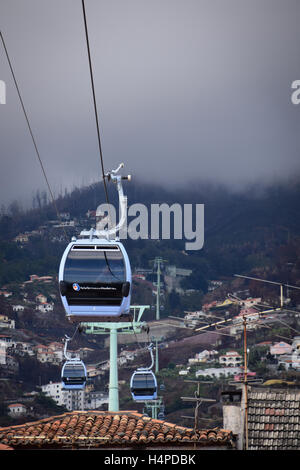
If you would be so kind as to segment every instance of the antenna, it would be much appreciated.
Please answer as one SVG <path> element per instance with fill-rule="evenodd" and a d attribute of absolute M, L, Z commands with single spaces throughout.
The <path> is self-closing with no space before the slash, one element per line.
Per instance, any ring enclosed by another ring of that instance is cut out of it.
<path fill-rule="evenodd" d="M 182 400 L 188 402 L 194 402 L 195 404 L 194 419 L 194 430 L 196 430 L 198 425 L 198 419 L 199 409 L 200 405 L 204 402 L 216 402 L 216 400 L 202 397 L 200 397 L 200 384 L 207 383 L 214 383 L 211 381 L 201 381 L 185 380 L 184 382 L 194 383 L 198 384 L 197 391 L 195 391 L 194 397 L 181 397 Z"/>

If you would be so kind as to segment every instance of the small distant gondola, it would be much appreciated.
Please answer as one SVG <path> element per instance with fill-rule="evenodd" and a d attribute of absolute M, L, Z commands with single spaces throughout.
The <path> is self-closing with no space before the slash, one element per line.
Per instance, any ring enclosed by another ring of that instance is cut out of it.
<path fill-rule="evenodd" d="M 87 379 L 87 375 L 86 368 L 84 364 L 81 360 L 75 359 L 70 359 L 65 362 L 63 366 L 61 374 L 62 388 L 64 390 L 83 390 L 85 387 Z"/>
<path fill-rule="evenodd" d="M 132 398 L 136 401 L 142 401 L 153 400 L 157 398 L 157 382 L 156 378 L 154 374 L 151 370 L 143 369 L 137 369 L 133 374 L 131 378 L 130 387 Z"/>
<path fill-rule="evenodd" d="M 130 381 L 130 389 L 132 397 L 135 401 L 140 401 L 155 400 L 157 397 L 157 380 L 154 373 L 151 370 L 154 364 L 153 350 L 153 345 L 152 343 L 147 347 L 151 355 L 152 362 L 150 368 L 138 368 L 133 374 Z"/>

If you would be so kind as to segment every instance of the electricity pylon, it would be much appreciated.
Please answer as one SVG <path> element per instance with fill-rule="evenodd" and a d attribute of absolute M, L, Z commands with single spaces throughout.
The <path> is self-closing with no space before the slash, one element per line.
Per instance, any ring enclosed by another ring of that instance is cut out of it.
<path fill-rule="evenodd" d="M 156 304 L 156 320 L 159 320 L 160 318 L 160 300 L 161 286 L 161 282 L 160 278 L 161 274 L 161 264 L 168 261 L 160 257 L 156 257 L 152 262 L 154 263 L 154 267 L 157 266 L 157 285 Z"/>

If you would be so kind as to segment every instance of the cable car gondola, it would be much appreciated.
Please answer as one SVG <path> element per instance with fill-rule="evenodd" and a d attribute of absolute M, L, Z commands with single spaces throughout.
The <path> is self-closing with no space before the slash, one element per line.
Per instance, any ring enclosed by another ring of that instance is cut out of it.
<path fill-rule="evenodd" d="M 151 369 L 154 365 L 154 361 L 152 349 L 153 349 L 153 344 L 151 343 L 148 348 L 150 352 L 152 360 L 151 366 L 148 368 L 138 368 L 133 374 L 131 378 L 130 385 L 130 389 L 132 396 L 135 401 L 140 401 L 155 400 L 157 397 L 157 381 L 155 376 Z"/>
<path fill-rule="evenodd" d="M 63 366 L 61 372 L 62 390 L 80 390 L 84 389 L 86 384 L 87 378 L 87 373 L 85 365 L 81 359 L 77 357 L 75 358 L 70 357 L 67 353 L 67 348 L 68 342 L 72 340 L 66 335 L 64 350 L 64 354 L 66 361 Z"/>
<path fill-rule="evenodd" d="M 65 362 L 63 366 L 61 374 L 62 386 L 62 390 L 81 390 L 85 388 L 87 377 L 86 367 L 82 361 L 77 359 L 70 359 Z"/>
<path fill-rule="evenodd" d="M 156 378 L 153 372 L 147 369 L 137 369 L 131 377 L 130 388 L 132 396 L 135 401 L 153 400 L 157 398 L 157 383 Z"/>
<path fill-rule="evenodd" d="M 119 317 L 124 314 L 129 313 L 131 296 L 131 269 L 129 259 L 124 247 L 120 241 L 92 238 L 72 241 L 67 247 L 61 260 L 59 271 L 59 283 L 61 298 L 68 318 L 72 321 L 96 321 Z"/>
<path fill-rule="evenodd" d="M 61 260 L 59 271 L 59 285 L 62 302 L 69 320 L 74 321 L 101 321 L 116 321 L 117 317 L 125 316 L 130 313 L 131 285 L 132 280 L 130 262 L 126 251 L 122 243 L 116 238 L 116 234 L 123 226 L 126 220 L 127 200 L 122 188 L 122 179 L 131 179 L 130 175 L 125 177 L 116 174 L 123 165 L 122 163 L 117 169 L 112 171 L 105 176 L 117 185 L 120 207 L 120 220 L 118 225 L 109 229 L 104 229 L 104 221 L 110 219 L 107 217 L 103 219 L 103 212 L 100 205 L 96 213 L 101 221 L 97 221 L 96 229 L 92 228 L 88 231 L 82 231 L 80 235 L 85 238 L 78 239 L 74 238 L 66 248 Z"/>

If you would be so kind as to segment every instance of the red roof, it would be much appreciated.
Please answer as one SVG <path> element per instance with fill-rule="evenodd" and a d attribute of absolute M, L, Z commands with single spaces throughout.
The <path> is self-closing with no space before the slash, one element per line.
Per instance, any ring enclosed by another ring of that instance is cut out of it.
<path fill-rule="evenodd" d="M 160 420 L 150 418 L 140 413 L 133 411 L 110 412 L 106 411 L 74 411 L 60 415 L 21 425 L 0 428 L 0 444 L 8 445 L 14 448 L 56 448 L 92 447 L 113 448 L 172 446 L 183 446 L 195 445 L 199 447 L 234 447 L 234 438 L 232 432 L 218 428 L 202 430 L 195 430 Z"/>

